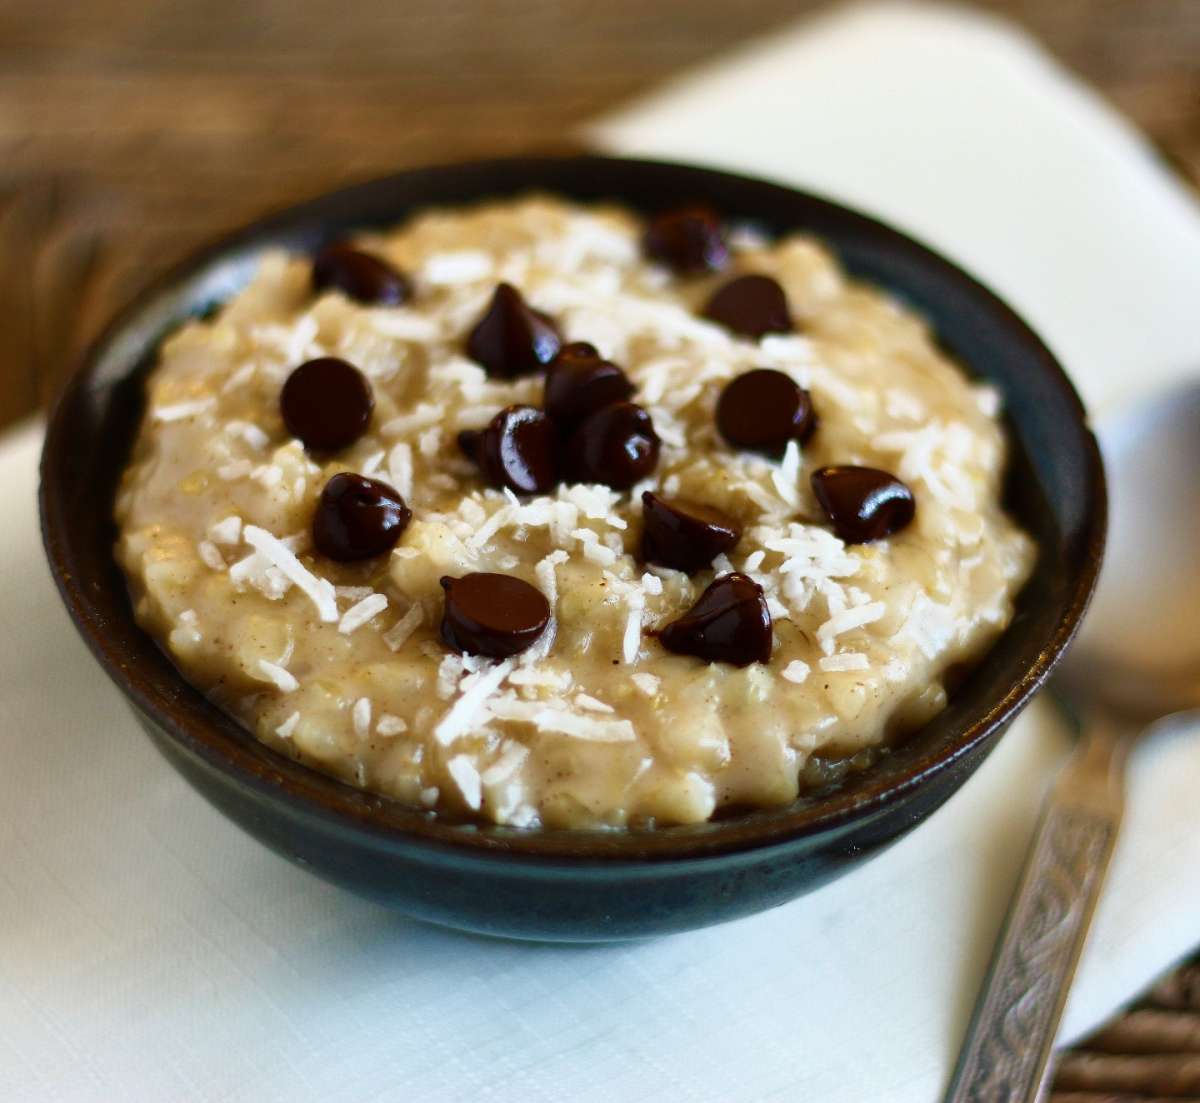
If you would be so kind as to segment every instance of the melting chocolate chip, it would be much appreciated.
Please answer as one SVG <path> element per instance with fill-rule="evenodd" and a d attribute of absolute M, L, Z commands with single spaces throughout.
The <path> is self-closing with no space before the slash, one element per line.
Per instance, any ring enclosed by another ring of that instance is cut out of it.
<path fill-rule="evenodd" d="M 782 455 L 789 440 L 807 441 L 816 427 L 816 418 L 810 395 L 785 373 L 772 369 L 754 369 L 735 378 L 724 387 L 716 406 L 716 423 L 721 434 L 728 442 L 736 447 L 777 457 Z"/>
<path fill-rule="evenodd" d="M 785 292 L 777 281 L 766 275 L 755 274 L 738 277 L 720 287 L 709 300 L 703 311 L 704 316 L 736 333 L 756 339 L 768 333 L 788 333 L 794 328 Z"/>
<path fill-rule="evenodd" d="M 443 577 L 440 581 L 446 593 L 440 637 L 454 651 L 500 659 L 509 657 L 530 647 L 544 631 L 550 619 L 550 606 L 543 594 L 536 588 L 516 577 L 494 573 L 471 573 L 459 578 Z"/>
<path fill-rule="evenodd" d="M 581 423 L 568 440 L 566 450 L 567 467 L 574 481 L 605 484 L 615 489 L 626 489 L 648 475 L 656 465 L 660 449 L 660 441 L 654 430 L 650 415 L 641 406 L 627 402 L 617 402 L 593 413 Z"/>
<path fill-rule="evenodd" d="M 772 644 L 772 623 L 762 588 L 750 578 L 740 573 L 732 573 L 716 577 L 688 612 L 658 632 L 660 641 L 668 651 L 699 657 L 707 662 L 724 662 L 739 666 L 769 661 Z"/>
<path fill-rule="evenodd" d="M 681 274 L 693 274 L 720 270 L 727 262 L 729 254 L 721 221 L 712 209 L 702 204 L 694 204 L 661 213 L 649 222 L 643 238 L 643 250 L 649 258 L 667 266 Z"/>
<path fill-rule="evenodd" d="M 491 377 L 511 378 L 541 370 L 556 356 L 562 343 L 557 327 L 551 318 L 529 306 L 518 290 L 506 282 L 497 286 L 484 314 L 468 336 L 467 351 L 471 358 L 483 366 Z"/>
<path fill-rule="evenodd" d="M 343 360 L 331 356 L 307 361 L 292 371 L 285 382 L 281 394 L 281 413 L 288 432 L 302 441 L 307 448 L 316 451 L 337 451 L 355 442 L 366 431 L 373 409 L 373 395 L 367 379 L 357 368 Z"/>
<path fill-rule="evenodd" d="M 411 512 L 400 495 L 388 484 L 353 473 L 344 472 L 334 475 L 323 487 L 311 527 L 314 544 L 320 553 L 334 560 L 345 562 L 374 557 L 390 551 L 411 519 Z"/>
<path fill-rule="evenodd" d="M 398 305 L 407 301 L 412 295 L 412 284 L 406 276 L 381 259 L 344 243 L 334 243 L 321 250 L 313 260 L 312 281 L 314 289 L 318 293 L 333 289 L 360 303 L 371 305 Z"/>
<path fill-rule="evenodd" d="M 647 490 L 643 495 L 643 530 L 641 556 L 644 561 L 691 573 L 710 565 L 715 557 L 732 549 L 740 538 L 740 527 L 724 514 L 703 504 L 680 500 L 667 501 Z"/>
<path fill-rule="evenodd" d="M 853 466 L 827 466 L 814 472 L 811 478 L 812 488 L 819 503 L 833 524 L 835 534 L 848 543 L 863 543 L 878 540 L 899 531 L 911 523 L 915 515 L 915 501 L 910 488 L 890 473 L 873 468 Z"/>
<path fill-rule="evenodd" d="M 589 415 L 608 405 L 628 399 L 634 393 L 634 387 L 620 367 L 600 357 L 595 348 L 586 342 L 566 344 L 547 368 L 543 405 L 546 412 L 559 428 L 565 431 L 572 429 Z"/>
<path fill-rule="evenodd" d="M 458 435 L 460 449 L 478 464 L 485 479 L 494 486 L 507 487 L 519 494 L 541 493 L 550 489 L 558 482 L 557 435 L 553 425 L 543 412 L 530 406 L 514 405 L 500 410 L 484 430 L 465 430 Z"/>

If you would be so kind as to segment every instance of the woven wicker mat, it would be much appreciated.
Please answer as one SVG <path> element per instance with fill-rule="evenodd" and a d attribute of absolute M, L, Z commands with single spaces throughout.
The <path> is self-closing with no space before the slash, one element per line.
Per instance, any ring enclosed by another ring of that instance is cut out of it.
<path fill-rule="evenodd" d="M 1200 954 L 1156 985 L 1120 1017 L 1078 1046 L 1058 1054 L 1050 1102 L 1055 1103 L 1131 1103 L 1136 1100 L 1171 1100 L 1175 1103 L 1200 1103 Z"/>

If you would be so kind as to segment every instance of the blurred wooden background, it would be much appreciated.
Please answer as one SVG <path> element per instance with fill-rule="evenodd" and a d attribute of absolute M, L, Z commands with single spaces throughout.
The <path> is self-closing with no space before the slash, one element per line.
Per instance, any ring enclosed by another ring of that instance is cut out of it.
<path fill-rule="evenodd" d="M 665 77 L 826 4 L 800 0 L 365 0 L 0 0 L 0 416 L 0 426 L 37 406 L 73 353 L 115 304 L 195 245 L 272 207 L 407 165 L 481 154 L 545 149 L 565 144 L 575 125 L 656 85 Z M 981 6 L 1015 17 L 1140 124 L 1183 171 L 1200 180 L 1200 0 L 993 0 Z"/>
<path fill-rule="evenodd" d="M 421 162 L 563 147 L 575 125 L 651 88 L 669 75 L 826 4 L 805 0 L 351 0 L 0 0 L 0 426 L 39 406 L 71 357 L 119 302 L 197 244 L 262 212 L 342 184 Z M 1142 127 L 1183 174 L 1200 184 L 1200 0 L 989 0 L 978 5 L 1014 17 Z M 1056 1101 L 1098 1103 L 1156 1097 L 1200 1101 L 1200 967 L 1192 966 L 1156 990 L 1149 1003 L 1061 1062 Z"/>

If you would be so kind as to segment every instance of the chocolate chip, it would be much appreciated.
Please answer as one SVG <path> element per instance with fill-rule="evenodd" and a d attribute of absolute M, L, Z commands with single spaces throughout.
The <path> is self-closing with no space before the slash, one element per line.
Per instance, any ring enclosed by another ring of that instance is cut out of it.
<path fill-rule="evenodd" d="M 338 451 L 355 442 L 366 431 L 373 409 L 373 396 L 369 382 L 357 368 L 343 360 L 331 356 L 307 361 L 292 371 L 285 382 L 281 394 L 281 413 L 288 432 L 313 451 Z"/>
<path fill-rule="evenodd" d="M 915 501 L 910 488 L 888 472 L 867 467 L 849 466 L 828 466 L 815 471 L 810 480 L 817 500 L 833 524 L 835 534 L 848 543 L 863 543 L 881 539 L 906 527 L 915 517 Z"/>
<path fill-rule="evenodd" d="M 713 294 L 703 311 L 705 317 L 724 326 L 735 333 L 757 339 L 768 333 L 788 333 L 794 329 L 785 292 L 778 282 L 769 276 L 756 274 L 738 277 L 725 284 Z"/>
<path fill-rule="evenodd" d="M 760 452 L 776 457 L 781 456 L 789 440 L 807 441 L 816 427 L 816 418 L 810 395 L 785 373 L 771 369 L 754 369 L 731 380 L 723 389 L 716 407 L 716 423 L 721 434 L 728 442 L 738 448 Z"/>
<path fill-rule="evenodd" d="M 338 290 L 355 301 L 370 305 L 398 305 L 407 301 L 412 295 L 412 285 L 407 277 L 380 258 L 356 249 L 344 243 L 334 243 L 321 250 L 312 261 L 312 281 L 314 290 L 319 293 L 329 290 Z"/>
<path fill-rule="evenodd" d="M 654 430 L 650 415 L 639 405 L 619 401 L 592 414 L 581 423 L 568 440 L 566 450 L 567 467 L 572 479 L 582 482 L 605 484 L 615 489 L 626 489 L 650 473 L 656 465 L 660 449 L 660 441 Z"/>
<path fill-rule="evenodd" d="M 388 484 L 353 473 L 343 472 L 335 475 L 324 486 L 318 502 L 312 525 L 313 540 L 318 552 L 332 559 L 345 562 L 374 557 L 390 551 L 411 519 L 411 511 L 397 492 Z"/>
<path fill-rule="evenodd" d="M 691 573 L 710 565 L 715 557 L 732 549 L 740 538 L 740 527 L 724 514 L 703 504 L 680 500 L 667 501 L 647 490 L 643 495 L 643 528 L 641 556 L 644 561 Z"/>
<path fill-rule="evenodd" d="M 487 310 L 468 336 L 467 349 L 469 356 L 484 367 L 490 376 L 511 378 L 541 370 L 555 357 L 562 343 L 558 328 L 550 317 L 528 306 L 520 292 L 507 283 L 497 285 Z"/>
<path fill-rule="evenodd" d="M 702 204 L 694 204 L 661 213 L 649 222 L 643 238 L 643 250 L 649 258 L 665 265 L 682 274 L 694 274 L 721 269 L 727 261 L 729 254 L 721 221 L 712 209 Z"/>
<path fill-rule="evenodd" d="M 688 612 L 658 632 L 660 641 L 668 651 L 699 657 L 708 662 L 724 662 L 739 666 L 769 661 L 772 644 L 772 623 L 762 588 L 750 578 L 740 573 L 732 573 L 716 577 Z"/>
<path fill-rule="evenodd" d="M 551 489 L 558 482 L 557 435 L 553 425 L 543 412 L 530 406 L 514 405 L 500 410 L 484 430 L 465 430 L 458 435 L 458 443 L 463 452 L 478 464 L 485 479 L 494 486 L 507 487 L 519 494 L 541 493 Z"/>
<path fill-rule="evenodd" d="M 550 607 L 544 595 L 536 588 L 516 577 L 494 573 L 472 573 L 459 578 L 444 577 L 440 580 L 445 592 L 444 614 L 441 624 L 441 638 L 454 651 L 500 659 L 516 654 L 530 647 L 544 631 L 550 619 Z"/>
<path fill-rule="evenodd" d="M 634 393 L 634 387 L 620 367 L 600 357 L 595 348 L 586 342 L 566 344 L 547 368 L 543 405 L 546 412 L 561 430 L 568 431 L 592 413 L 608 405 L 628 399 Z"/>

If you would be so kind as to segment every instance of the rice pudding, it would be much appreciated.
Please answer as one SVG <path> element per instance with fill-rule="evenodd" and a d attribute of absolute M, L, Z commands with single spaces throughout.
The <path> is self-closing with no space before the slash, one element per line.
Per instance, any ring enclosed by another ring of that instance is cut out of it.
<path fill-rule="evenodd" d="M 1036 550 L 999 504 L 1006 450 L 995 391 L 970 379 L 937 345 L 922 319 L 885 292 L 848 278 L 820 242 L 799 234 L 775 241 L 691 207 L 644 220 L 624 210 L 535 197 L 421 214 L 394 231 L 362 234 L 311 257 L 266 255 L 254 280 L 210 319 L 190 322 L 166 340 L 147 382 L 147 411 L 117 497 L 118 548 L 139 619 L 186 676 L 270 747 L 350 783 L 434 812 L 526 827 L 611 828 L 704 821 L 723 808 L 776 805 L 866 762 L 945 707 L 947 676 L 978 658 L 1008 624 Z"/>

